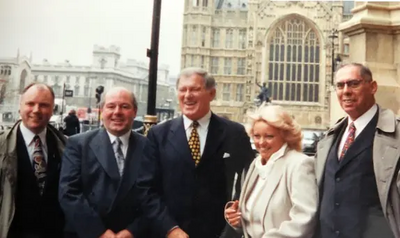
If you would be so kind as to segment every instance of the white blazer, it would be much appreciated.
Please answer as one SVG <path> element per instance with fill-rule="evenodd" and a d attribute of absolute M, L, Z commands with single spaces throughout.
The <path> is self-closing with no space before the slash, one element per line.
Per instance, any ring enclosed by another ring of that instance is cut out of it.
<path fill-rule="evenodd" d="M 274 163 L 270 173 L 267 178 L 267 183 L 260 194 L 266 202 L 261 206 L 252 208 L 265 211 L 263 218 L 263 228 L 264 232 L 262 237 L 251 237 L 254 238 L 312 238 L 315 229 L 316 217 L 319 197 L 318 196 L 318 190 L 314 168 L 314 159 L 294 150 L 287 149 L 284 155 Z M 242 187 L 242 191 L 239 202 L 239 209 L 244 208 L 246 203 L 257 180 L 258 173 L 255 169 L 255 159 L 249 169 Z M 248 238 L 247 228 L 242 218 L 244 238 Z"/>

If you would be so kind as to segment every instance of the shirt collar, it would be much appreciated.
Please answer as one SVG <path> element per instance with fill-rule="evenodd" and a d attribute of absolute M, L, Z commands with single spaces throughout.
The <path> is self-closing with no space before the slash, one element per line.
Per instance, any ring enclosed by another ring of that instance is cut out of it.
<path fill-rule="evenodd" d="M 131 131 L 129 131 L 123 135 L 119 137 L 123 145 L 126 146 L 129 144 L 129 140 L 131 133 Z M 113 144 L 117 137 L 109 132 L 110 131 L 106 130 L 111 142 L 111 144 Z"/>
<path fill-rule="evenodd" d="M 20 130 L 25 141 L 26 146 L 28 147 L 33 141 L 33 140 L 36 135 L 35 133 L 34 133 L 25 126 L 23 122 L 21 122 L 20 125 Z M 45 129 L 41 132 L 38 135 L 41 141 L 42 145 L 45 144 L 46 144 L 46 139 L 47 127 L 45 127 Z"/>
<path fill-rule="evenodd" d="M 372 119 L 376 113 L 378 109 L 377 105 L 375 103 L 370 109 L 354 121 L 352 121 L 350 117 L 348 117 L 348 126 L 352 123 L 350 122 L 354 122 L 354 124 L 357 132 L 363 130 Z"/>
<path fill-rule="evenodd" d="M 209 125 L 211 116 L 211 112 L 210 110 L 207 114 L 198 120 L 196 121 L 199 123 L 199 127 L 202 128 L 207 129 Z M 189 119 L 187 116 L 183 115 L 183 119 L 185 131 L 187 130 L 191 127 L 193 120 Z"/>

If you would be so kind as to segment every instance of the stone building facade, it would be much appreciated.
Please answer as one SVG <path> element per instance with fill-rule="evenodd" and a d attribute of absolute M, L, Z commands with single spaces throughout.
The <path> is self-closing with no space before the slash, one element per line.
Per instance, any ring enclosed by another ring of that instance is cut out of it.
<path fill-rule="evenodd" d="M 271 94 L 272 102 L 284 106 L 304 128 L 313 129 L 324 129 L 329 125 L 330 89 L 332 74 L 332 45 L 335 52 L 334 57 L 348 47 L 340 33 L 337 39 L 331 37 L 333 29 L 337 29 L 340 23 L 351 18 L 350 10 L 353 6 L 353 2 L 347 3 L 340 1 L 282 1 L 260 0 L 185 0 L 181 67 L 199 66 L 206 69 L 214 75 L 218 83 L 216 100 L 212 104 L 212 110 L 218 114 L 225 115 L 233 120 L 241 122 L 245 120 L 245 113 L 255 105 L 254 100 L 260 91 L 259 85 L 266 84 Z"/>
<path fill-rule="evenodd" d="M 121 86 L 131 90 L 136 95 L 138 103 L 138 116 L 142 116 L 146 115 L 148 90 L 148 64 L 129 59 L 125 62 L 120 62 L 120 50 L 117 46 L 104 47 L 95 45 L 93 49 L 92 65 L 82 66 L 75 65 L 67 60 L 63 63 L 53 64 L 45 59 L 39 64 L 32 63 L 32 58 L 21 57 L 5 59 L 0 59 L 0 70 L 1 88 L 4 84 L 4 99 L 0 104 L 0 112 L 12 112 L 13 117 L 18 117 L 19 96 L 23 88 L 30 83 L 34 81 L 43 82 L 52 87 L 56 96 L 56 103 L 61 101 L 63 88 L 73 91 L 73 97 L 65 98 L 65 103 L 71 108 L 96 108 L 95 90 L 99 85 L 104 86 L 105 90 L 117 86 Z M 157 98 L 156 107 L 161 108 L 166 107 L 171 108 L 175 108 L 176 104 L 176 99 L 175 85 L 170 84 L 169 69 L 167 65 L 160 65 L 158 71 Z"/>

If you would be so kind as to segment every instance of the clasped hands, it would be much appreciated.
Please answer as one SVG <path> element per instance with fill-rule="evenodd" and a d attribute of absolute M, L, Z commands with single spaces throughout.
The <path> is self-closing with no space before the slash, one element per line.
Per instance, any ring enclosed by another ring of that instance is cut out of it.
<path fill-rule="evenodd" d="M 127 230 L 123 230 L 117 233 L 117 234 L 112 231 L 113 230 L 107 229 L 109 230 L 105 230 L 107 231 L 101 235 L 100 238 L 134 238 L 132 234 Z"/>
<path fill-rule="evenodd" d="M 241 213 L 238 206 L 239 205 L 239 201 L 237 199 L 236 201 L 232 201 L 227 203 L 225 207 L 224 215 L 227 221 L 232 227 L 237 228 L 241 227 Z"/>

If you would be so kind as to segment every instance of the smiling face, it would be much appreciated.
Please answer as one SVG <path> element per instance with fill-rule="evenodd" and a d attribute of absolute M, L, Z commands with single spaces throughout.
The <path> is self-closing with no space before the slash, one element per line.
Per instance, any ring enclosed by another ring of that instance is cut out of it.
<path fill-rule="evenodd" d="M 252 131 L 252 135 L 255 147 L 260 154 L 263 161 L 267 161 L 273 153 L 277 152 L 283 145 L 285 141 L 281 134 L 279 129 L 270 125 L 264 121 L 258 121 L 254 123 Z"/>
<path fill-rule="evenodd" d="M 129 91 L 122 89 L 114 89 L 109 92 L 105 95 L 105 99 L 102 114 L 104 125 L 108 132 L 116 136 L 121 136 L 125 134 L 132 129 L 133 120 L 136 116 L 137 110 L 134 106 L 133 101 L 132 95 Z"/>
<path fill-rule="evenodd" d="M 38 134 L 44 130 L 53 114 L 54 103 L 54 99 L 49 89 L 42 85 L 34 85 L 27 90 L 21 97 L 20 106 L 19 110 L 22 121 L 26 128 L 33 132 L 33 133 Z"/>
<path fill-rule="evenodd" d="M 353 121 L 362 115 L 367 111 L 375 104 L 375 100 L 374 95 L 377 90 L 377 85 L 376 81 L 366 81 L 360 74 L 360 67 L 349 65 L 339 70 L 336 75 L 336 83 L 343 83 L 357 80 L 361 83 L 356 84 L 351 87 L 345 83 L 344 87 L 336 87 L 336 91 L 339 102 L 342 108 L 350 117 Z"/>
<path fill-rule="evenodd" d="M 179 79 L 178 90 L 178 97 L 180 108 L 183 114 L 192 120 L 197 120 L 205 116 L 210 110 L 210 102 L 214 99 L 216 91 L 215 88 L 210 89 L 206 89 L 205 85 L 205 81 L 203 77 L 197 74 L 194 74 L 188 77 L 183 76 Z"/>

